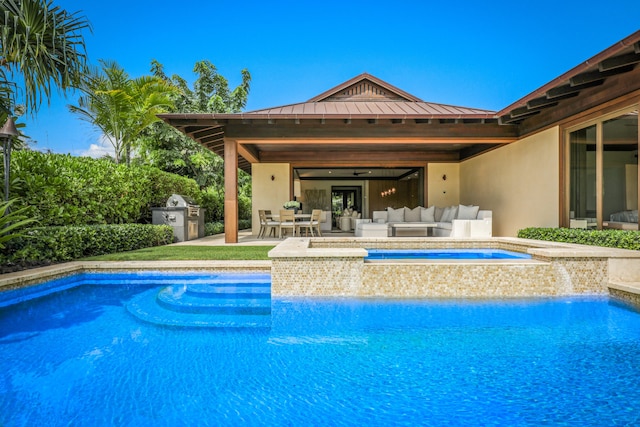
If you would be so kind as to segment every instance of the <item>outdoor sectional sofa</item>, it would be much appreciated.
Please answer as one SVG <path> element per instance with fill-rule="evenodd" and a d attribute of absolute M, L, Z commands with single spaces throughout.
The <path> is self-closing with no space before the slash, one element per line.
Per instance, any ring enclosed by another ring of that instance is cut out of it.
<path fill-rule="evenodd" d="M 440 237 L 483 238 L 492 236 L 492 210 L 480 210 L 478 206 L 459 205 L 442 208 L 434 206 L 426 208 L 419 206 L 412 209 L 406 207 L 397 209 L 389 208 L 385 211 L 374 211 L 372 221 L 368 223 L 362 220 L 358 221 L 355 232 L 355 237 L 385 237 L 394 235 L 396 230 L 401 230 L 406 233 L 415 233 L 421 231 L 423 236 L 431 228 L 433 236 Z"/>

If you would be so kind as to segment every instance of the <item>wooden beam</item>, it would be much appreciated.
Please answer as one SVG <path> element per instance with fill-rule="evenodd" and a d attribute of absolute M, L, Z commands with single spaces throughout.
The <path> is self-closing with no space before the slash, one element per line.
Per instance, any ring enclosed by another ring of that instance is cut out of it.
<path fill-rule="evenodd" d="M 582 73 L 570 79 L 571 86 L 578 87 L 583 85 L 602 81 L 606 78 L 619 74 L 627 72 L 632 71 L 635 65 L 627 65 L 609 69 L 610 70 L 605 71 L 595 71 Z"/>
<path fill-rule="evenodd" d="M 496 123 L 433 123 L 429 125 L 419 124 L 409 121 L 404 124 L 384 124 L 380 122 L 375 126 L 370 125 L 366 120 L 354 120 L 348 125 L 327 121 L 324 126 L 318 122 L 305 121 L 298 125 L 292 123 L 279 123 L 270 126 L 264 121 L 259 123 L 255 120 L 252 126 L 242 125 L 241 121 L 231 121 L 225 127 L 225 137 L 231 138 L 241 142 L 246 141 L 287 139 L 292 140 L 308 140 L 312 139 L 321 140 L 348 140 L 352 139 L 373 140 L 388 140 L 425 139 L 440 137 L 449 138 L 466 136 L 483 137 L 500 137 L 517 136 L 517 129 L 501 126 Z"/>
<path fill-rule="evenodd" d="M 204 127 L 197 128 L 185 134 L 194 139 L 198 139 L 213 133 L 224 133 L 222 126 L 206 126 Z"/>
<path fill-rule="evenodd" d="M 550 89 L 546 94 L 547 98 L 550 99 L 567 95 L 573 93 L 579 92 L 584 89 L 601 85 L 604 83 L 604 79 L 595 81 L 581 85 L 572 85 L 568 84 Z"/>
<path fill-rule="evenodd" d="M 599 65 L 599 71 L 606 71 L 617 68 L 639 63 L 640 61 L 640 52 L 632 52 L 630 53 L 621 55 L 603 60 Z"/>
<path fill-rule="evenodd" d="M 258 152 L 253 147 L 241 144 L 238 144 L 238 151 L 240 155 L 250 163 L 258 163 L 260 160 L 260 156 Z"/>
<path fill-rule="evenodd" d="M 294 151 L 279 152 L 263 151 L 260 154 L 260 162 L 272 163 L 277 162 L 290 163 L 299 162 L 305 159 L 311 159 L 315 162 L 323 162 L 337 164 L 350 164 L 362 162 L 369 163 L 373 162 L 410 161 L 418 161 L 422 162 L 435 161 L 457 161 L 459 156 L 457 151 L 423 152 L 415 152 L 411 151 L 403 152 L 363 152 L 359 151 L 355 152 L 341 151 L 313 151 L 298 150 Z"/>
<path fill-rule="evenodd" d="M 225 190 L 224 203 L 224 219 L 225 243 L 238 243 L 238 194 L 237 190 L 238 184 L 238 157 L 237 142 L 233 140 L 225 140 L 224 149 L 224 186 Z"/>
<path fill-rule="evenodd" d="M 223 131 L 221 132 L 217 132 L 206 134 L 204 134 L 197 138 L 192 138 L 203 142 L 206 142 L 214 140 L 223 139 L 224 137 L 224 133 Z"/>
<path fill-rule="evenodd" d="M 547 98 L 546 96 L 534 99 L 528 102 L 527 101 L 527 106 L 532 109 L 534 108 L 550 106 L 556 106 L 558 102 L 562 100 L 571 98 L 579 95 L 578 91 L 577 92 L 569 93 L 563 96 L 557 96 L 552 99 Z"/>

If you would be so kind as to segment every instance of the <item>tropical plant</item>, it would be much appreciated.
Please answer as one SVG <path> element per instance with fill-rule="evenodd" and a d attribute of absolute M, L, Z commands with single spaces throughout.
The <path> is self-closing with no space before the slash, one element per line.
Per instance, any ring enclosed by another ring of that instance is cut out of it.
<path fill-rule="evenodd" d="M 177 90 L 173 86 L 160 78 L 155 76 L 144 76 L 132 79 L 117 62 L 100 60 L 101 69 L 94 68 L 84 76 L 81 87 L 85 94 L 79 98 L 77 106 L 70 105 L 69 110 L 100 129 L 114 147 L 116 163 L 120 163 L 122 157 L 126 158 L 126 163 L 130 164 L 132 150 L 138 138 L 145 129 L 155 122 L 159 121 L 157 114 L 168 111 L 173 105 L 170 95 Z"/>
<path fill-rule="evenodd" d="M 89 28 L 89 22 L 77 13 L 70 13 L 53 4 L 52 0 L 1 0 L 0 5 L 0 104 L 5 112 L 9 112 L 11 105 L 16 103 L 17 80 L 24 85 L 23 101 L 29 111 L 37 111 L 43 99 L 50 99 L 53 87 L 63 91 L 76 87 L 86 68 L 86 60 L 85 45 L 82 31 Z"/>
<path fill-rule="evenodd" d="M 43 153 L 36 151 L 23 150 L 15 153 L 12 160 L 12 166 L 15 178 L 12 182 L 12 191 L 19 199 L 16 203 L 17 207 L 32 206 L 34 216 L 41 226 L 64 225 L 109 224 L 140 222 L 151 222 L 151 207 L 164 206 L 168 197 L 175 192 L 182 194 L 200 201 L 200 190 L 194 180 L 165 172 L 147 165 L 127 167 L 123 164 L 117 165 L 109 159 L 95 159 L 68 155 Z"/>
<path fill-rule="evenodd" d="M 24 235 L 19 231 L 36 220 L 27 215 L 30 209 L 29 206 L 12 211 L 9 209 L 16 199 L 5 202 L 0 202 L 0 249 L 4 249 L 6 244 L 11 240 Z"/>
<path fill-rule="evenodd" d="M 203 188 L 212 187 L 221 192 L 223 188 L 223 161 L 219 156 L 204 148 L 192 139 L 180 133 L 173 128 L 162 123 L 158 123 L 147 130 L 143 139 L 141 155 L 148 162 L 164 170 L 193 178 Z M 193 70 L 198 75 L 191 89 L 186 80 L 177 74 L 170 78 L 165 74 L 163 65 L 156 61 L 152 61 L 151 73 L 177 88 L 177 92 L 172 95 L 176 111 L 183 113 L 238 113 L 246 105 L 251 77 L 246 69 L 241 71 L 242 82 L 230 92 L 227 79 L 218 73 L 216 68 L 210 61 L 204 60 L 196 63 Z"/>

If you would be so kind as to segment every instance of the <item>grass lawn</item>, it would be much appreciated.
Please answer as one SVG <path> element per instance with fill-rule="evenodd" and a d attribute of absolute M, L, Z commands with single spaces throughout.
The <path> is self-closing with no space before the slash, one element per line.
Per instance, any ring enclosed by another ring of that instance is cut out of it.
<path fill-rule="evenodd" d="M 166 260 L 269 260 L 267 253 L 275 246 L 159 246 L 132 251 L 85 258 L 85 260 L 100 261 L 143 261 Z"/>

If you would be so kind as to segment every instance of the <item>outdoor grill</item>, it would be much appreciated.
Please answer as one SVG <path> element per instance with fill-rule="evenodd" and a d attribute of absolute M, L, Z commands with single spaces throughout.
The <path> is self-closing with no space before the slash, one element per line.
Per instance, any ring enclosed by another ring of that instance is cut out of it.
<path fill-rule="evenodd" d="M 204 237 L 204 209 L 202 209 L 190 198 L 186 196 L 176 194 L 172 194 L 167 200 L 165 207 L 152 208 L 152 224 L 164 224 L 171 225 L 174 230 L 174 237 L 177 242 Z"/>

